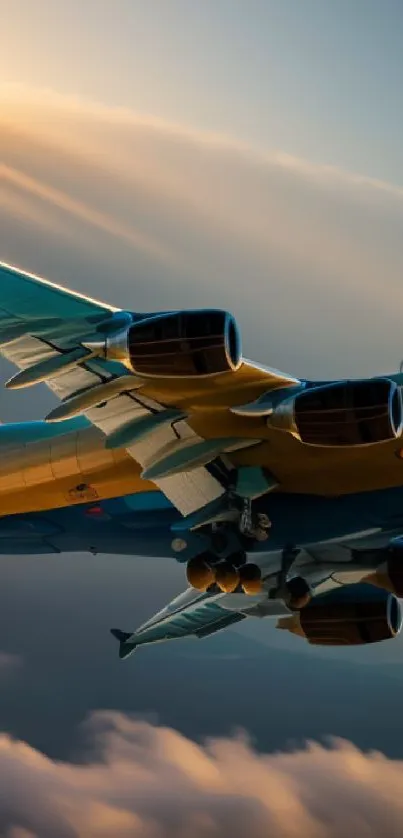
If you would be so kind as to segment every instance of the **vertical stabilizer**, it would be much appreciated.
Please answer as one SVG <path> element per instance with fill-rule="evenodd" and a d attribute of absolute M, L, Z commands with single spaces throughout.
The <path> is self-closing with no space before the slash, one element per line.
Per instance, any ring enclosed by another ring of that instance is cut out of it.
<path fill-rule="evenodd" d="M 133 634 L 122 631 L 118 629 L 111 629 L 112 636 L 116 638 L 119 642 L 119 658 L 124 659 L 131 655 L 134 651 L 136 647 L 136 643 L 129 643 L 128 640 Z"/>

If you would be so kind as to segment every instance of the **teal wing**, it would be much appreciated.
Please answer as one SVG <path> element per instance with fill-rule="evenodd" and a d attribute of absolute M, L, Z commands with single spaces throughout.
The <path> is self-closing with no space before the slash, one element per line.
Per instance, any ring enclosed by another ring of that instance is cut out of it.
<path fill-rule="evenodd" d="M 226 514 L 231 463 L 226 457 L 230 452 L 257 444 L 262 440 L 248 437 L 203 438 L 192 429 L 189 417 L 180 407 L 181 398 L 176 406 L 162 403 L 166 395 L 166 382 L 152 390 L 154 398 L 147 397 L 147 377 L 134 374 L 126 350 L 110 354 L 107 345 L 112 341 L 127 343 L 128 328 L 149 315 L 120 310 L 66 289 L 14 267 L 0 263 L 0 353 L 20 370 L 6 385 L 10 390 L 45 382 L 61 402 L 46 419 L 59 422 L 81 415 L 103 432 L 107 447 L 124 449 L 143 468 L 142 477 L 153 481 L 184 516 L 205 511 L 208 517 L 212 510 L 218 515 Z M 297 380 L 240 359 L 240 365 L 229 372 L 229 389 L 242 396 L 243 388 L 258 387 L 259 392 L 297 384 Z M 200 385 L 202 397 L 213 394 L 213 403 L 222 381 L 210 380 L 208 374 Z M 276 485 L 275 480 L 265 479 L 259 482 L 259 492 L 264 493 Z M 263 409 L 259 401 L 257 406 L 246 405 L 247 415 Z M 184 382 L 182 396 L 186 396 L 189 384 Z M 205 522 L 202 515 L 197 524 Z"/>
<path fill-rule="evenodd" d="M 120 642 L 120 657 L 127 658 L 137 647 L 160 642 L 188 638 L 204 638 L 237 624 L 249 617 L 262 618 L 270 617 L 276 619 L 276 628 L 304 636 L 300 626 L 298 612 L 289 610 L 283 599 L 271 598 L 268 592 L 276 586 L 281 559 L 280 551 L 253 557 L 261 568 L 264 584 L 261 592 L 252 596 L 241 593 L 228 594 L 210 591 L 201 593 L 189 588 L 133 632 L 112 629 L 112 634 Z M 344 541 L 319 543 L 306 547 L 300 551 L 298 569 L 311 587 L 314 598 L 322 598 L 341 591 L 354 592 L 361 588 L 367 589 L 376 582 L 377 569 L 384 561 L 385 545 L 392 543 L 390 534 L 385 534 L 380 531 L 353 534 Z M 403 539 L 395 535 L 393 541 L 398 543 L 401 549 Z"/>
<path fill-rule="evenodd" d="M 114 313 L 117 309 L 73 291 L 71 291 L 49 281 L 4 263 L 0 262 L 1 291 L 0 306 L 2 327 L 8 319 L 11 326 L 16 326 L 20 323 L 34 323 L 42 319 L 62 320 L 83 318 L 96 314 Z"/>
<path fill-rule="evenodd" d="M 94 334 L 100 325 L 112 320 L 119 311 L 111 307 L 60 287 L 45 280 L 0 262 L 0 353 L 22 371 L 35 368 L 44 370 L 43 376 L 38 379 L 46 382 L 59 398 L 67 398 L 75 391 L 92 386 L 106 377 L 112 377 L 105 364 L 102 369 L 97 365 L 86 364 L 85 359 L 88 354 L 81 342 Z M 72 364 L 58 367 L 58 360 L 68 353 Z M 48 368 L 49 376 L 45 375 Z"/>
<path fill-rule="evenodd" d="M 245 594 L 200 593 L 190 588 L 177 597 L 168 605 L 132 633 L 112 629 L 112 634 L 120 643 L 120 657 L 126 657 L 138 647 L 164 641 L 187 638 L 205 638 L 240 622 L 249 616 L 263 616 L 280 617 L 290 613 L 280 600 L 268 600 L 266 591 L 246 598 Z"/>
<path fill-rule="evenodd" d="M 180 440 L 187 443 L 203 444 L 203 440 L 196 436 L 184 419 L 173 426 L 174 417 L 170 415 L 169 422 L 159 420 L 165 406 L 140 394 L 140 387 L 144 382 L 136 378 L 122 363 L 93 355 L 86 345 L 126 325 L 132 315 L 58 286 L 41 278 L 0 262 L 0 353 L 21 371 L 7 384 L 13 388 L 44 382 L 61 401 L 58 418 L 68 419 L 76 415 L 83 415 L 109 438 L 115 439 L 137 420 L 143 420 L 143 435 L 135 442 L 122 439 L 121 444 L 133 458 L 145 468 L 153 461 L 157 452 Z M 182 514 L 186 515 L 220 499 L 225 493 L 225 486 L 205 468 L 203 463 L 199 467 L 154 479 L 154 483 L 161 489 Z"/>
<path fill-rule="evenodd" d="M 139 646 L 152 644 L 169 640 L 182 639 L 187 637 L 202 638 L 235 624 L 244 619 L 244 615 L 237 611 L 227 610 L 221 603 L 223 596 L 205 593 L 199 594 L 192 589 L 188 589 L 162 610 L 132 633 L 112 629 L 111 633 L 120 641 L 120 657 L 126 658 Z"/>
<path fill-rule="evenodd" d="M 126 658 L 138 647 L 159 642 L 189 638 L 197 638 L 202 639 L 239 623 L 248 617 L 271 617 L 281 621 L 290 617 L 290 611 L 281 599 L 269 599 L 268 592 L 270 586 L 275 585 L 281 559 L 281 553 L 271 553 L 259 558 L 258 562 L 265 580 L 263 590 L 255 595 L 247 595 L 243 593 L 201 592 L 189 588 L 133 632 L 111 629 L 112 634 L 120 642 L 120 657 Z M 339 565 L 345 570 L 351 560 L 351 553 L 341 545 L 336 545 L 338 552 L 332 551 L 329 555 L 319 552 L 314 556 L 304 552 L 303 558 L 308 571 L 308 578 L 312 573 L 319 592 L 331 589 L 339 584 L 332 580 L 331 575 L 335 567 Z M 351 583 L 350 572 L 345 573 L 347 583 Z"/>

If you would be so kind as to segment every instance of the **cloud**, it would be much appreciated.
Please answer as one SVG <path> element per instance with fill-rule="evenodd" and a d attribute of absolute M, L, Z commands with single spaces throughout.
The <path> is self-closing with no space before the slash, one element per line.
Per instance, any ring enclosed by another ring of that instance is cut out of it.
<path fill-rule="evenodd" d="M 232 309 L 240 321 L 245 340 L 245 354 L 298 375 L 364 375 L 396 368 L 402 353 L 400 300 L 403 263 L 401 232 L 403 225 L 403 191 L 402 187 L 291 157 L 279 151 L 259 151 L 230 138 L 200 132 L 121 109 L 115 109 L 50 92 L 4 87 L 0 89 L 0 148 L 5 186 L 0 207 L 0 250 L 2 258 L 118 305 L 146 310 L 212 304 Z"/>
<path fill-rule="evenodd" d="M 379 754 L 364 754 L 348 742 L 334 741 L 328 749 L 312 743 L 300 752 L 262 754 L 255 751 L 245 736 L 215 740 L 199 745 L 171 729 L 156 726 L 113 712 L 97 712 L 86 725 L 87 747 L 85 758 L 74 764 L 54 761 L 29 746 L 4 734 L 0 736 L 0 773 L 2 788 L 0 804 L 0 833 L 8 838 L 35 836 L 39 838 L 144 838 L 245 838 L 264 838 L 268 835 L 285 838 L 340 838 L 352 834 L 357 838 L 376 838 L 385 833 L 391 838 L 400 837 L 403 814 L 403 762 L 394 762 Z"/>

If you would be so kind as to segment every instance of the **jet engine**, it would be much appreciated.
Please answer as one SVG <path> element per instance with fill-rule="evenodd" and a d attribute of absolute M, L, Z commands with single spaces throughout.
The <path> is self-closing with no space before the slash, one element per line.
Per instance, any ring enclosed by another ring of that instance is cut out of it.
<path fill-rule="evenodd" d="M 310 603 L 297 614 L 279 620 L 278 627 L 306 638 L 311 645 L 355 645 L 372 643 L 396 637 L 402 628 L 403 617 L 401 606 L 397 598 L 392 594 L 365 584 L 357 584 L 313 598 Z"/>
<path fill-rule="evenodd" d="M 107 337 L 104 349 L 105 355 L 108 359 L 121 360 L 134 374 L 144 377 L 159 377 L 176 378 L 209 376 L 237 369 L 242 362 L 240 334 L 234 317 L 227 312 L 219 310 L 197 310 L 172 312 L 146 317 L 132 323 L 116 334 Z"/>
<path fill-rule="evenodd" d="M 305 389 L 277 405 L 268 419 L 268 423 L 275 428 L 289 432 L 305 444 L 320 446 L 360 446 L 378 443 L 399 437 L 403 430 L 403 409 L 401 391 L 395 382 L 387 378 L 338 382 Z"/>
<path fill-rule="evenodd" d="M 395 594 L 398 598 L 403 598 L 403 544 L 391 544 L 387 549 L 375 552 L 375 557 L 383 558 L 384 560 L 377 568 L 374 572 L 367 576 L 365 581 L 391 592 Z"/>

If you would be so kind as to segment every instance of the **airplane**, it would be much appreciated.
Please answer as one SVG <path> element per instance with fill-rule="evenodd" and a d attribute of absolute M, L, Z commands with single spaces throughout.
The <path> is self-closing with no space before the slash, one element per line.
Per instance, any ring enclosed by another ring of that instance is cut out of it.
<path fill-rule="evenodd" d="M 230 312 L 214 309 L 138 313 L 114 308 L 2 262 L 0 266 L 0 354 L 19 369 L 5 386 L 10 391 L 45 383 L 59 401 L 42 420 L 0 425 L 0 554 L 29 554 L 83 552 L 171 558 L 183 564 L 188 589 L 135 631 L 111 629 L 123 660 L 143 645 L 187 637 L 204 638 L 248 618 L 272 618 L 277 626 L 314 645 L 359 645 L 395 638 L 402 629 L 403 567 L 403 371 L 370 378 L 318 381 L 300 379 L 243 358 L 239 326 Z"/>

